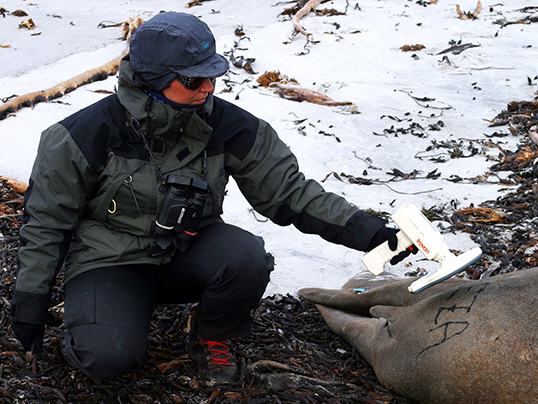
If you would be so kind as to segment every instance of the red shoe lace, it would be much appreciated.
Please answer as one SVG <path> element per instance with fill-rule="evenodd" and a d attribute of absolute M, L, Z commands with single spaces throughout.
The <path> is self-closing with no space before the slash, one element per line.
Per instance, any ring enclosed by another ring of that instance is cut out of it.
<path fill-rule="evenodd" d="M 200 344 L 208 344 L 208 351 L 212 352 L 213 359 L 213 363 L 217 365 L 232 366 L 232 365 L 229 361 L 231 357 L 229 352 L 229 348 L 227 345 L 228 341 L 207 341 L 201 338 Z M 224 355 L 226 357 L 217 357 L 220 355 Z"/>

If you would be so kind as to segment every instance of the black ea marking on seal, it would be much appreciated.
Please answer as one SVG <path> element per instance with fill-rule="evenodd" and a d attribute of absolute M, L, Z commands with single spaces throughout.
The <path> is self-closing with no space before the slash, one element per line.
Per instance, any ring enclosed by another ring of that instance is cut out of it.
<path fill-rule="evenodd" d="M 485 290 L 488 284 L 483 284 L 473 295 L 469 296 L 470 301 L 465 305 L 454 305 L 446 307 L 440 307 L 438 310 L 433 322 L 436 326 L 428 331 L 431 333 L 442 329 L 442 338 L 437 342 L 428 346 L 418 353 L 417 357 L 432 348 L 436 347 L 457 336 L 463 334 L 470 324 L 465 318 L 470 312 L 477 299 L 479 294 Z M 460 321 L 452 320 L 443 322 L 442 317 L 447 312 L 452 313 L 456 313 L 462 317 Z M 468 292 L 477 286 L 469 286 L 471 287 L 458 289 L 447 298 L 447 302 L 463 292 Z"/>

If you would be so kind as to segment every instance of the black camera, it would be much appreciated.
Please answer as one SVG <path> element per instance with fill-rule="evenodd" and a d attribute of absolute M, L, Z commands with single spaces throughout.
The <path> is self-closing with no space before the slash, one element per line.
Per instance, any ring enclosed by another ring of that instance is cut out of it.
<path fill-rule="evenodd" d="M 190 241 L 196 234 L 199 226 L 209 193 L 209 187 L 207 182 L 200 179 L 190 177 L 175 175 L 170 175 L 166 177 L 165 184 L 167 188 L 161 211 L 155 224 L 153 231 L 155 238 L 155 244 L 159 247 L 161 252 L 167 251 L 172 245 L 181 251 L 185 251 Z"/>

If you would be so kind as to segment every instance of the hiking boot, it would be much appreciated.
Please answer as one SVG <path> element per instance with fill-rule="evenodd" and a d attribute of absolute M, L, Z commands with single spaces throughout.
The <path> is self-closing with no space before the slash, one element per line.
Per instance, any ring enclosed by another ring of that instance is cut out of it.
<path fill-rule="evenodd" d="M 199 337 L 195 333 L 191 332 L 189 336 L 189 341 L 186 348 L 190 358 L 198 364 L 198 371 L 200 375 L 205 381 L 208 386 L 212 386 L 216 384 L 223 384 L 230 383 L 236 380 L 238 375 L 238 366 L 234 355 L 229 346 L 229 341 L 209 341 Z"/>

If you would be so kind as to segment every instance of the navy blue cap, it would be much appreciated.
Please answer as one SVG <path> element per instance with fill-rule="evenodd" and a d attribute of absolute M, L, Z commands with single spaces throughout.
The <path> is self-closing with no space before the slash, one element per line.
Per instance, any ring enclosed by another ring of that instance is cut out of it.
<path fill-rule="evenodd" d="M 160 92 L 169 86 L 178 74 L 189 77 L 201 77 L 214 78 L 225 74 L 229 68 L 229 64 L 226 58 L 216 53 L 215 44 L 215 39 L 207 24 L 191 14 L 175 12 L 167 12 L 158 14 L 137 28 L 130 41 L 130 64 L 156 91 Z"/>

